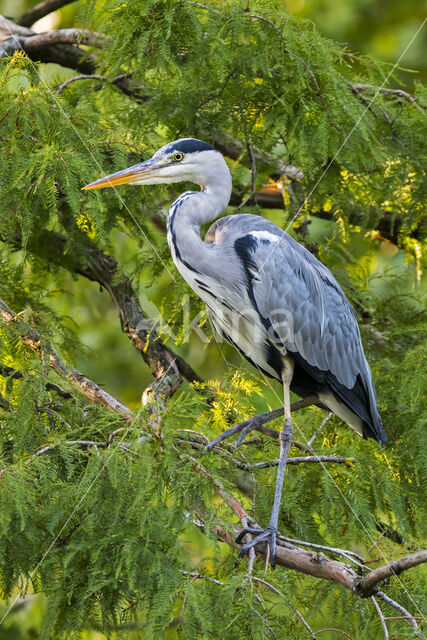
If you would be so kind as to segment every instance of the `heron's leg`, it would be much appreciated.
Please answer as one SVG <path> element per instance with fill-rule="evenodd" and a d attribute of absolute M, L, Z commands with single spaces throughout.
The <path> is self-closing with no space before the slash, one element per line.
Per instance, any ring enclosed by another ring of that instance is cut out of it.
<path fill-rule="evenodd" d="M 249 542 L 243 545 L 239 553 L 240 558 L 252 547 L 261 542 L 267 542 L 270 549 L 270 560 L 273 568 L 275 564 L 276 546 L 276 536 L 278 532 L 278 522 L 282 492 L 288 456 L 292 440 L 293 430 L 291 415 L 290 394 L 290 384 L 292 379 L 293 369 L 293 362 L 284 358 L 285 365 L 282 376 L 284 389 L 284 424 L 279 436 L 280 444 L 280 451 L 278 468 L 273 506 L 269 524 L 265 530 L 249 529 L 243 529 L 236 538 L 236 542 L 240 542 L 246 533 L 250 533 L 257 536 Z"/>

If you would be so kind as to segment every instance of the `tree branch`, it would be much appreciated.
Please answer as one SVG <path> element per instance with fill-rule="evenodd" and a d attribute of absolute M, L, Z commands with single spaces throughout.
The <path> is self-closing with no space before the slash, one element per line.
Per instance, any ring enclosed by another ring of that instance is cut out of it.
<path fill-rule="evenodd" d="M 85 237 L 81 243 L 75 241 L 70 243 L 65 236 L 53 231 L 45 231 L 41 238 L 30 238 L 26 249 L 51 264 L 55 264 L 85 277 L 90 280 L 98 283 L 108 291 L 118 310 L 122 329 L 139 352 L 155 377 L 154 381 L 145 393 L 144 402 L 159 398 L 165 399 L 174 393 L 180 384 L 182 374 L 190 383 L 203 381 L 186 361 L 172 352 L 158 337 L 152 321 L 146 317 L 129 278 L 119 271 L 117 262 Z M 14 238 L 8 242 L 17 249 L 21 249 L 21 238 Z"/>
<path fill-rule="evenodd" d="M 415 631 L 419 632 L 419 628 L 417 623 L 415 617 L 410 614 L 403 606 L 393 600 L 388 596 L 379 590 L 375 595 L 378 598 L 380 598 L 398 611 L 403 614 L 403 616 L 408 622 L 415 630 Z M 427 640 L 424 636 L 419 634 L 418 637 L 422 640 Z"/>
<path fill-rule="evenodd" d="M 26 37 L 24 42 L 25 50 L 28 52 L 34 49 L 40 49 L 48 46 L 60 44 L 79 44 L 92 46 L 102 48 L 106 43 L 107 37 L 102 34 L 81 29 L 68 28 L 66 29 L 56 29 Z"/>
<path fill-rule="evenodd" d="M 385 640 L 389 640 L 389 635 L 384 616 L 374 596 L 370 596 L 379 617 L 383 630 L 384 634 L 384 638 Z"/>
<path fill-rule="evenodd" d="M 76 0 L 46 0 L 38 4 L 22 15 L 16 22 L 17 24 L 28 27 L 35 23 L 36 21 L 52 12 L 57 10 L 68 4 L 70 4 Z"/>
<path fill-rule="evenodd" d="M 344 464 L 349 467 L 352 467 L 352 464 L 356 461 L 352 458 L 347 458 L 334 455 L 310 455 L 312 456 L 294 457 L 289 457 L 287 463 L 291 465 L 296 465 L 304 463 L 333 463 Z M 252 464 L 244 464 L 232 458 L 232 461 L 239 469 L 247 471 L 273 467 L 278 466 L 279 463 L 278 459 L 260 462 Z"/>
<path fill-rule="evenodd" d="M 375 593 L 375 588 L 378 583 L 391 577 L 396 576 L 406 570 L 423 563 L 427 562 L 427 549 L 409 555 L 377 568 L 373 570 L 370 574 L 359 580 L 355 586 L 355 590 L 360 596 L 365 597 L 369 596 Z"/>
<path fill-rule="evenodd" d="M 93 402 L 106 406 L 118 413 L 125 418 L 130 418 L 134 415 L 131 410 L 102 389 L 98 385 L 82 374 L 76 369 L 61 359 L 51 345 L 47 344 L 43 344 L 40 336 L 31 326 L 26 323 L 8 307 L 6 303 L 0 297 L 0 317 L 5 324 L 17 323 L 22 331 L 22 341 L 26 344 L 36 353 L 46 359 L 47 364 L 61 375 L 67 378 L 86 397 Z"/>
<path fill-rule="evenodd" d="M 73 69 L 86 76 L 91 76 L 95 74 L 96 55 L 77 47 L 74 43 L 88 44 L 92 46 L 102 46 L 107 39 L 104 35 L 77 29 L 60 29 L 38 34 L 27 28 L 19 25 L 0 15 L 0 57 L 11 56 L 17 51 L 23 50 L 33 62 L 54 63 Z M 148 98 L 142 87 L 132 87 L 131 78 L 126 74 L 120 74 L 108 82 L 138 102 L 145 102 Z"/>
<path fill-rule="evenodd" d="M 360 576 L 351 568 L 342 562 L 327 558 L 323 553 L 316 553 L 293 547 L 286 542 L 282 542 L 278 536 L 276 552 L 276 564 L 291 569 L 319 578 L 339 583 L 353 593 L 362 597 L 368 597 L 373 593 L 361 593 L 358 587 L 361 581 Z M 192 456 L 185 455 L 186 458 L 192 461 L 194 470 L 212 481 L 218 494 L 241 521 L 245 519 L 261 529 L 254 521 L 237 499 L 224 489 L 221 483 Z M 230 531 L 221 526 L 215 526 L 210 529 L 216 536 L 220 540 L 235 548 L 241 548 L 235 541 L 235 537 L 241 529 L 233 523 L 234 536 L 230 536 Z M 268 544 L 260 543 L 255 548 L 255 554 L 265 556 L 268 552 Z M 397 605 L 381 592 L 377 591 L 375 595 L 394 605 Z M 413 626 L 418 629 L 416 622 L 402 606 L 399 610 L 408 615 Z M 401 571 L 416 565 L 412 561 L 404 562 L 405 567 Z M 374 572 L 371 572 L 365 579 L 369 578 Z"/>
<path fill-rule="evenodd" d="M 366 91 L 370 93 L 377 93 L 384 95 L 400 98 L 402 98 L 412 104 L 422 112 L 427 106 L 420 103 L 418 97 L 414 95 L 404 91 L 400 89 L 391 89 L 383 87 L 376 87 L 372 85 L 366 84 L 350 84 L 351 88 L 353 92 L 357 94 L 362 91 Z"/>

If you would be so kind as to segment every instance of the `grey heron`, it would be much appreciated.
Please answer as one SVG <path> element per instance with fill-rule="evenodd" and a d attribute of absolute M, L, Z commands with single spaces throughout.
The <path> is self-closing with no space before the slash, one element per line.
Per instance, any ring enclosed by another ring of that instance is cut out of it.
<path fill-rule="evenodd" d="M 278 226 L 256 215 L 238 214 L 221 218 L 212 225 L 202 240 L 200 226 L 217 218 L 228 205 L 232 187 L 231 174 L 223 156 L 206 143 L 192 138 L 184 138 L 165 145 L 148 160 L 102 178 L 84 187 L 87 191 L 124 184 L 155 184 L 188 181 L 202 186 L 200 191 L 187 191 L 179 196 L 170 207 L 167 220 L 167 239 L 175 265 L 183 277 L 204 302 L 215 330 L 263 373 L 282 382 L 284 393 L 284 421 L 280 436 L 280 453 L 273 507 L 269 524 L 264 530 L 246 528 L 239 535 L 239 542 L 247 532 L 256 536 L 241 548 L 240 556 L 262 540 L 269 544 L 271 562 L 274 566 L 278 522 L 284 476 L 293 432 L 290 404 L 290 389 L 303 398 L 315 396 L 314 404 L 332 411 L 364 438 L 372 438 L 382 444 L 387 438 L 378 410 L 375 389 L 370 369 L 364 354 L 358 325 L 352 308 L 335 278 L 321 262 Z M 219 438 L 228 437 L 231 428 Z"/>

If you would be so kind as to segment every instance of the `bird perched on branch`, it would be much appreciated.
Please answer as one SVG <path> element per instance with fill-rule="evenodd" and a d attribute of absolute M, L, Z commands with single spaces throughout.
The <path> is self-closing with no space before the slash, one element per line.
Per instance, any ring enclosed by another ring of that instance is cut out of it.
<path fill-rule="evenodd" d="M 148 160 L 100 179 L 86 186 L 85 191 L 125 184 L 145 185 L 189 181 L 201 185 L 201 191 L 188 191 L 180 195 L 170 207 L 167 222 L 167 238 L 174 262 L 183 277 L 204 302 L 215 330 L 242 353 L 259 371 L 282 382 L 284 393 L 284 424 L 280 434 L 280 454 L 273 507 L 270 522 L 265 530 L 246 528 L 239 535 L 239 542 L 247 532 L 256 536 L 241 548 L 240 556 L 260 542 L 267 542 L 270 549 L 270 560 L 274 564 L 279 512 L 286 465 L 293 433 L 290 404 L 290 389 L 303 398 L 314 397 L 313 404 L 331 410 L 363 437 L 385 443 L 387 438 L 378 410 L 375 390 L 370 369 L 364 354 L 359 330 L 353 310 L 336 280 L 326 267 L 278 226 L 258 216 L 246 214 L 232 215 L 216 220 L 202 240 L 200 226 L 217 218 L 228 205 L 232 186 L 231 175 L 223 156 L 208 144 L 196 139 L 184 138 L 163 146 Z M 222 440 L 236 430 L 229 429 L 216 440 Z"/>

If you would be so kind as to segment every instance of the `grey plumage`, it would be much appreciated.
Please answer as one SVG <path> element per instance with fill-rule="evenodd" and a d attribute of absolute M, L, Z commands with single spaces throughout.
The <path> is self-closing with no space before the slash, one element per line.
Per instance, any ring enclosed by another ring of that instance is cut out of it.
<path fill-rule="evenodd" d="M 203 186 L 200 191 L 186 191 L 170 207 L 167 223 L 167 238 L 174 262 L 182 275 L 205 303 L 215 330 L 233 345 L 263 373 L 282 382 L 284 390 L 284 426 L 280 435 L 280 454 L 274 502 L 270 523 L 264 531 L 248 529 L 256 538 L 242 547 L 242 553 L 262 540 L 268 540 L 273 563 L 282 488 L 292 434 L 289 388 L 302 397 L 315 396 L 315 404 L 333 411 L 365 438 L 370 437 L 383 444 L 387 439 L 378 410 L 372 375 L 364 354 L 359 330 L 353 310 L 336 280 L 325 266 L 279 227 L 260 217 L 247 214 L 230 216 L 220 219 L 211 226 L 203 240 L 200 235 L 200 227 L 219 216 L 228 204 L 231 193 L 231 175 L 222 155 L 202 141 L 186 138 L 164 146 L 149 160 L 96 181 L 86 188 L 100 188 L 117 184 L 151 184 L 190 181 Z M 215 442 L 231 435 L 231 430 L 217 438 Z"/>

